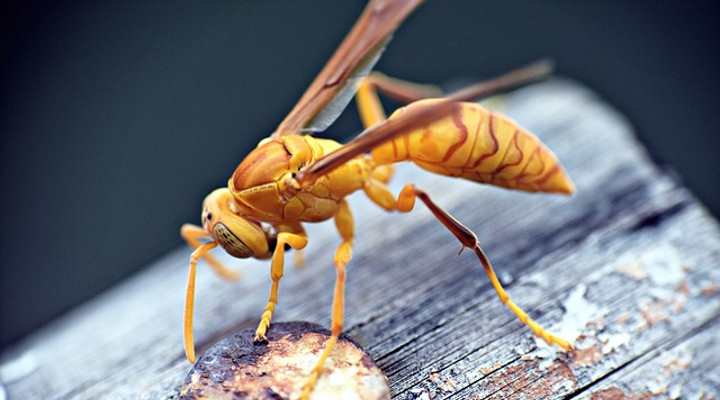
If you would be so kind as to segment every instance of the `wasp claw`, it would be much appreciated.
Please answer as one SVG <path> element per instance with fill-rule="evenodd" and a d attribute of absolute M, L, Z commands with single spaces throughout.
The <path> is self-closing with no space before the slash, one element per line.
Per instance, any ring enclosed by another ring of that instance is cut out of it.
<path fill-rule="evenodd" d="M 257 345 L 266 344 L 268 343 L 268 341 L 265 335 L 255 335 L 255 336 L 253 340 L 253 344 Z"/>

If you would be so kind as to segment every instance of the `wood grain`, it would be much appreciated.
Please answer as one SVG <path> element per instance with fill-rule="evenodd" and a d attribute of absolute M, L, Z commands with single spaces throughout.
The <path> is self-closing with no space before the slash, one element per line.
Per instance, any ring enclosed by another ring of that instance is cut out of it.
<path fill-rule="evenodd" d="M 720 231 L 717 224 L 680 184 L 653 164 L 634 140 L 629 122 L 593 94 L 575 83 L 557 80 L 525 88 L 504 98 L 504 112 L 541 138 L 560 158 L 579 189 L 573 198 L 512 192 L 431 175 L 412 167 L 400 168 L 391 186 L 397 192 L 404 183 L 415 182 L 476 232 L 514 299 L 540 323 L 559 330 L 576 328 L 578 352 L 557 355 L 542 346 L 499 302 L 472 253 L 456 256 L 459 244 L 421 207 L 409 215 L 386 215 L 359 194 L 351 198 L 358 238 L 348 275 L 346 332 L 362 344 L 388 376 L 394 397 L 399 399 L 572 398 L 626 398 L 718 395 L 720 288 Z M 184 360 L 181 337 L 182 306 L 188 249 L 182 247 L 150 265 L 146 270 L 43 329 L 4 355 L 0 374 L 11 399 L 172 399 L 190 367 Z M 256 324 L 269 288 L 268 264 L 257 261 L 242 261 L 219 257 L 244 271 L 241 283 L 223 283 L 204 267 L 198 273 L 196 331 L 200 351 L 230 332 Z M 306 320 L 328 325 L 334 273 L 331 259 L 339 240 L 332 224 L 309 226 L 310 241 L 304 269 L 288 270 L 282 284 L 276 321 Z"/>

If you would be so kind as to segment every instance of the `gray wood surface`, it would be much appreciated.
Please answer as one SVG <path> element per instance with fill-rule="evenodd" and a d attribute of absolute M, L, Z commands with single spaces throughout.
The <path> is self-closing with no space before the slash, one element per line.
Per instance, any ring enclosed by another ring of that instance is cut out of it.
<path fill-rule="evenodd" d="M 502 110 L 542 138 L 557 153 L 577 185 L 579 193 L 570 198 L 514 192 L 433 176 L 410 166 L 400 168 L 392 186 L 396 192 L 405 182 L 415 182 L 476 232 L 515 301 L 546 327 L 577 338 L 578 351 L 571 354 L 556 353 L 538 342 L 499 302 L 474 257 L 469 251 L 457 257 L 458 244 L 421 205 L 409 215 L 388 215 L 358 194 L 351 197 L 358 237 L 348 279 L 346 332 L 362 344 L 388 376 L 396 399 L 592 398 L 717 398 L 720 391 L 720 229 L 699 203 L 673 179 L 653 165 L 633 137 L 630 123 L 588 90 L 572 82 L 559 80 L 528 87 L 505 98 Z M 43 329 L 3 356 L 0 373 L 10 399 L 171 399 L 190 367 L 182 357 L 181 320 L 188 250 L 183 247 L 162 258 L 141 273 Z M 207 268 L 199 269 L 195 328 L 200 351 L 230 332 L 256 324 L 269 288 L 268 264 L 222 258 L 245 272 L 242 281 L 232 285 L 221 281 Z M 283 282 L 276 321 L 305 320 L 328 324 L 333 281 L 332 255 L 339 240 L 332 223 L 309 226 L 310 241 L 304 269 L 289 269 Z"/>

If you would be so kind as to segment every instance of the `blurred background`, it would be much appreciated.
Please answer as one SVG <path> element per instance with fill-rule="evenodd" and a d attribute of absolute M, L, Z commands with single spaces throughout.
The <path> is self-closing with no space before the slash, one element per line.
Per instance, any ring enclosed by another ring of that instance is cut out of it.
<path fill-rule="evenodd" d="M 0 349 L 132 274 L 151 261 L 182 244 L 177 231 L 183 222 L 199 222 L 201 200 L 212 189 L 224 185 L 240 159 L 280 122 L 360 14 L 365 1 L 301 1 L 147 2 L 25 1 L 3 6 L 0 27 L 0 175 L 2 228 L 0 238 Z M 717 5 L 710 1 L 677 2 L 625 1 L 596 2 L 515 0 L 506 1 L 434 0 L 420 7 L 397 32 L 377 69 L 411 81 L 443 83 L 459 78 L 485 78 L 548 55 L 556 60 L 559 74 L 583 82 L 628 117 L 658 164 L 674 171 L 716 216 L 720 215 L 720 108 Z M 326 136 L 345 140 L 359 131 L 360 125 L 352 104 Z"/>

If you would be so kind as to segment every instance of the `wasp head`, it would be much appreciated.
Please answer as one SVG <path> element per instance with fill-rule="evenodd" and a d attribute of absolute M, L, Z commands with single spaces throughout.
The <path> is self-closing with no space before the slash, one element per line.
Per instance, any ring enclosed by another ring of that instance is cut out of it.
<path fill-rule="evenodd" d="M 265 258 L 269 256 L 270 238 L 269 233 L 263 229 L 259 222 L 247 218 L 239 214 L 237 205 L 230 191 L 226 188 L 220 188 L 210 193 L 204 200 L 201 218 L 203 228 L 209 233 L 211 237 L 231 255 L 240 258 Z"/>

